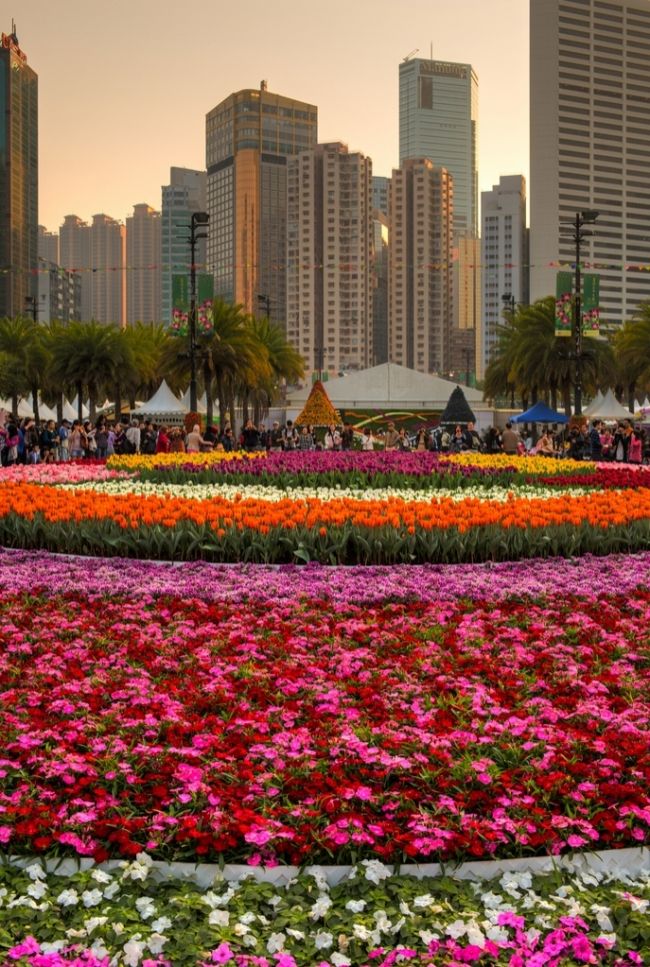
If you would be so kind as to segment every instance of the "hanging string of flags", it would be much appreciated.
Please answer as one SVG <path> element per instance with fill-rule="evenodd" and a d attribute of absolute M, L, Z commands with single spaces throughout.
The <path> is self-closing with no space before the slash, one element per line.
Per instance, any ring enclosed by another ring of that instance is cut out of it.
<path fill-rule="evenodd" d="M 32 275 L 49 274 L 54 271 L 61 275 L 111 272 L 115 273 L 151 271 L 189 272 L 191 267 L 188 263 L 138 265 L 91 267 L 82 267 L 67 269 L 60 267 L 54 269 L 43 267 L 28 269 L 10 266 L 0 267 L 0 274 L 23 274 Z M 358 263 L 277 263 L 263 266 L 266 271 L 284 272 L 288 269 L 296 271 L 316 270 L 350 272 L 359 270 L 362 266 Z M 575 262 L 552 261 L 547 263 L 491 263 L 487 265 L 480 263 L 466 263 L 467 268 L 495 271 L 499 269 L 540 268 L 575 270 Z M 605 263 L 601 262 L 580 262 L 581 270 L 650 272 L 650 263 L 630 262 Z M 250 269 L 263 267 L 251 261 L 216 265 L 207 264 L 194 266 L 197 271 L 223 272 L 245 268 Z M 392 262 L 394 266 L 418 269 L 440 270 L 449 268 L 458 263 L 452 262 L 431 263 L 427 262 L 408 263 L 398 261 Z"/>

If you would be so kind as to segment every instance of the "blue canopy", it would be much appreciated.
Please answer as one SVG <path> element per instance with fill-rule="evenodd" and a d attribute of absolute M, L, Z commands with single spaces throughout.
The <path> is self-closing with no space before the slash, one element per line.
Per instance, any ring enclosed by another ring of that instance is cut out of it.
<path fill-rule="evenodd" d="M 563 414 L 555 411 L 542 402 L 538 402 L 532 407 L 523 413 L 511 418 L 511 422 L 516 423 L 557 423 L 564 424 L 568 423 L 568 418 Z"/>

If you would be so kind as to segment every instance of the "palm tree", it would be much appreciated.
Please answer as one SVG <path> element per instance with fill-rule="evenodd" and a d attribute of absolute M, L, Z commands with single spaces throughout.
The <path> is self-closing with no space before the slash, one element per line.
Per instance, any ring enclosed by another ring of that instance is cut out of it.
<path fill-rule="evenodd" d="M 295 383 L 304 376 L 304 360 L 295 348 L 288 343 L 284 330 L 279 324 L 273 323 L 266 317 L 259 318 L 249 317 L 248 326 L 255 344 L 259 346 L 267 360 L 268 367 L 263 367 L 257 374 L 251 373 L 254 383 L 250 388 L 250 394 L 254 404 L 254 422 L 258 425 L 263 411 L 267 411 L 278 394 L 282 382 Z"/>
<path fill-rule="evenodd" d="M 626 389 L 628 393 L 628 408 L 633 410 L 636 389 L 639 384 L 646 392 L 650 386 L 650 302 L 640 304 L 637 316 L 616 332 L 612 340 L 616 371 L 615 384 L 621 389 Z"/>
<path fill-rule="evenodd" d="M 112 324 L 102 324 L 93 320 L 89 322 L 72 322 L 60 328 L 52 342 L 52 377 L 65 392 L 72 390 L 77 394 L 80 420 L 82 416 L 82 402 L 85 390 L 89 398 L 90 419 L 94 421 L 97 401 L 101 391 L 118 383 L 132 362 L 130 351 L 120 329 Z"/>
<path fill-rule="evenodd" d="M 38 405 L 38 395 L 48 370 L 49 356 L 46 343 L 41 334 L 41 328 L 30 317 L 18 317 L 0 319 L 0 352 L 5 360 L 2 370 L 2 395 L 11 396 L 14 414 L 18 407 L 18 398 L 28 392 L 32 393 L 35 419 L 39 420 Z"/>

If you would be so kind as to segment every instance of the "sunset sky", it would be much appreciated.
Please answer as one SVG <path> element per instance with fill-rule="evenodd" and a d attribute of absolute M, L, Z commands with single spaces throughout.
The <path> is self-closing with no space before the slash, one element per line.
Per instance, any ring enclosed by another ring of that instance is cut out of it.
<path fill-rule="evenodd" d="M 269 90 L 316 104 L 319 110 L 319 141 L 340 140 L 372 157 L 374 174 L 388 175 L 398 162 L 398 64 L 415 49 L 435 59 L 471 63 L 479 76 L 479 173 L 481 190 L 489 188 L 503 174 L 528 174 L 528 0 L 361 0 L 248 0 L 242 3 L 219 0 L 112 0 L 108 5 L 95 0 L 2 0 L 0 30 L 9 33 L 13 15 L 21 47 L 39 76 L 40 223 L 56 231 L 66 213 L 88 218 L 102 211 L 122 221 L 140 201 L 160 209 L 160 186 L 168 182 L 170 166 L 205 167 L 205 114 L 231 92 L 267 81 Z"/>

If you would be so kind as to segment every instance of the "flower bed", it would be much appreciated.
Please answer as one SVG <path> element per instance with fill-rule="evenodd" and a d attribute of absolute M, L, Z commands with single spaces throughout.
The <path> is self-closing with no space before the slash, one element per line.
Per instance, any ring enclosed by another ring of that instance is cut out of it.
<path fill-rule="evenodd" d="M 650 592 L 638 588 L 633 598 L 615 593 L 506 598 L 502 594 L 395 601 L 341 595 L 334 612 L 304 582 L 305 595 L 250 594 L 244 570 L 238 595 L 178 594 L 187 582 L 177 567 L 175 591 L 155 594 L 159 568 L 140 566 L 141 591 L 105 593 L 64 592 L 48 577 L 48 589 L 4 594 L 0 622 L 3 752 L 0 839 L 10 850 L 75 853 L 100 859 L 148 850 L 159 858 L 220 858 L 258 862 L 344 862 L 363 854 L 391 860 L 510 856 L 640 844 L 647 840 L 650 812 L 648 643 L 638 633 L 650 617 Z M 93 564 L 87 582 L 101 576 Z"/>
<path fill-rule="evenodd" d="M 146 855 L 109 873 L 94 868 L 62 880 L 33 863 L 24 871 L 0 868 L 0 912 L 10 912 L 9 926 L 0 940 L 6 963 L 50 967 L 72 964 L 101 967 L 113 964 L 184 967 L 206 964 L 228 964 L 232 967 L 339 967 L 350 965 L 386 967 L 405 961 L 420 965 L 497 964 L 641 964 L 650 952 L 647 923 L 650 888 L 648 877 L 618 881 L 590 871 L 578 875 L 510 873 L 487 883 L 458 882 L 446 877 L 420 879 L 393 875 L 378 862 L 362 863 L 348 880 L 331 889 L 320 873 L 300 876 L 285 888 L 245 880 L 234 884 L 217 880 L 207 891 L 188 881 L 159 880 Z"/>

